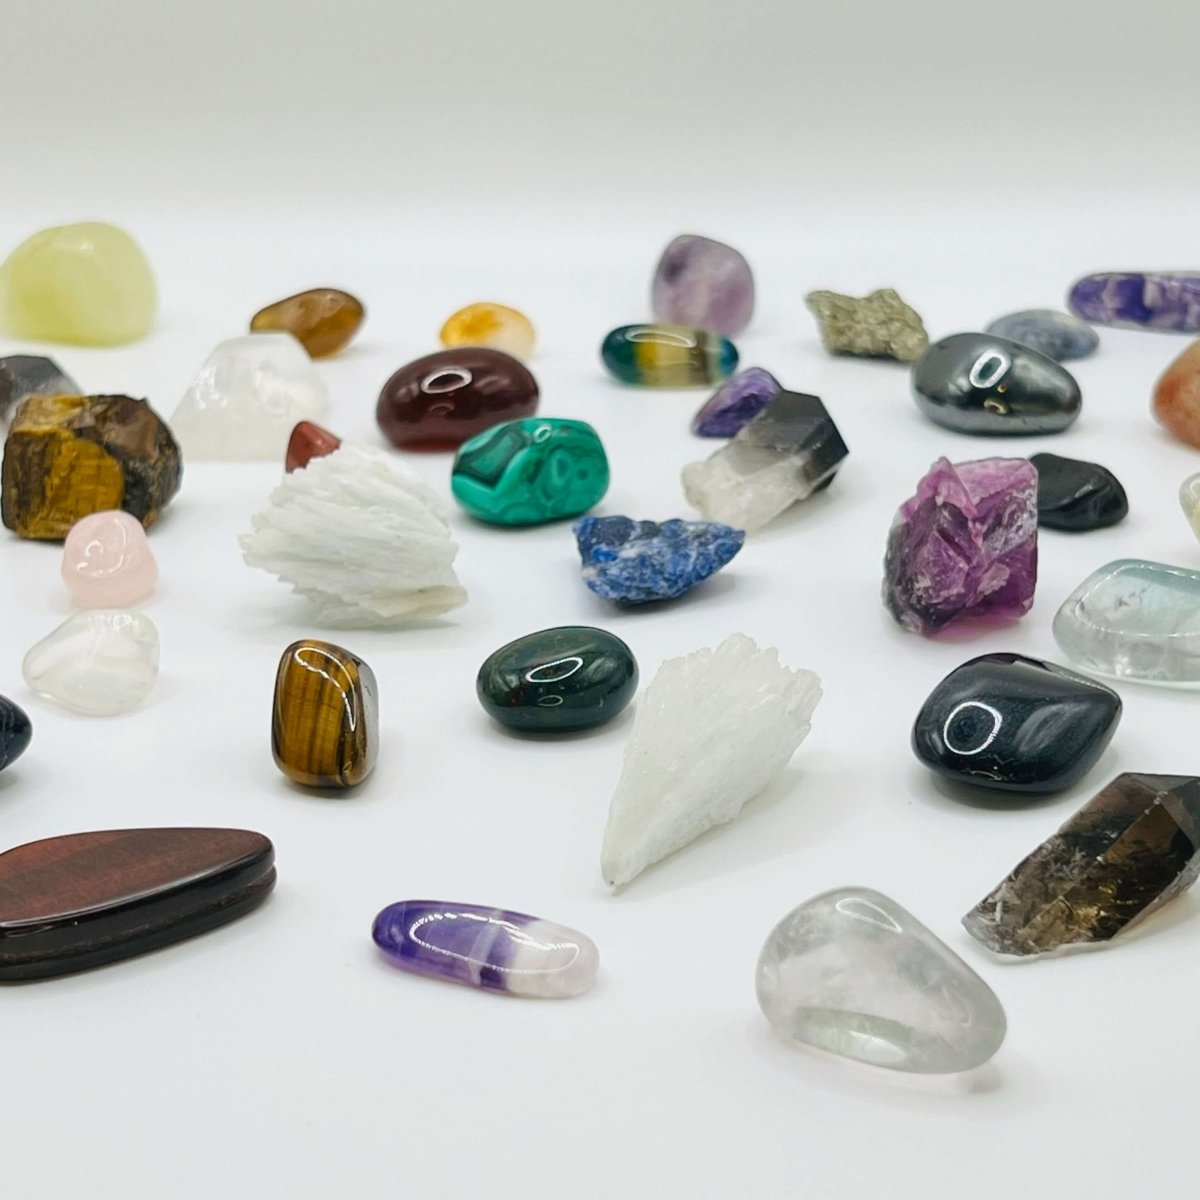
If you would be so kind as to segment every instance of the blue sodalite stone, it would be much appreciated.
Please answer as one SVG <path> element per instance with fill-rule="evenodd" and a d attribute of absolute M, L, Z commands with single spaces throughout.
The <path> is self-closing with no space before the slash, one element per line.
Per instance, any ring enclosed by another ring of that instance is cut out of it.
<path fill-rule="evenodd" d="M 1158 329 L 1181 332 L 1200 332 L 1200 272 L 1106 272 L 1086 276 L 1073 284 L 1068 297 L 1068 305 L 1073 313 L 1085 320 L 1100 324 Z"/>
<path fill-rule="evenodd" d="M 1050 358 L 1060 362 L 1088 357 L 1099 345 L 1099 335 L 1084 321 L 1067 313 L 1049 309 L 1022 310 L 997 318 L 986 327 L 985 331 L 1029 347 Z"/>
<path fill-rule="evenodd" d="M 588 587 L 598 595 L 626 606 L 679 597 L 728 563 L 742 548 L 745 532 L 719 523 L 673 519 L 662 523 L 614 517 L 585 517 L 574 526 L 582 565 L 582 576 Z"/>

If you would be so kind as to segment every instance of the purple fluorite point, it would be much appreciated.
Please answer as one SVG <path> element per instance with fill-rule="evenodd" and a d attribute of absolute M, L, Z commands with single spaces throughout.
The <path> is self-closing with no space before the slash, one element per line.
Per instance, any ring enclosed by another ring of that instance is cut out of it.
<path fill-rule="evenodd" d="M 741 333 L 749 323 L 754 308 L 754 281 L 748 262 L 739 251 L 723 243 L 697 235 L 680 235 L 671 241 L 662 254 L 652 282 L 652 306 L 655 319 L 661 322 L 704 329 L 730 337 Z"/>
<path fill-rule="evenodd" d="M 1076 282 L 1069 293 L 1068 306 L 1076 315 L 1094 323 L 1131 326 L 1181 332 L 1200 332 L 1200 272 L 1111 272 L 1088 275 Z"/>
<path fill-rule="evenodd" d="M 699 436 L 729 438 L 735 436 L 742 427 L 758 414 L 781 389 L 779 382 L 766 369 L 751 367 L 734 374 L 714 392 L 694 416 L 692 431 Z"/>

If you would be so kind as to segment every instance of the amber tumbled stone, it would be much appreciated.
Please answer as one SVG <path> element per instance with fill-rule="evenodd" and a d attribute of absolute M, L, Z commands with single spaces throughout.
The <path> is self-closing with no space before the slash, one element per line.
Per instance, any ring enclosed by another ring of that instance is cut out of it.
<path fill-rule="evenodd" d="M 256 312 L 250 322 L 250 332 L 286 332 L 292 334 L 313 358 L 331 356 L 343 350 L 355 336 L 365 317 L 365 308 L 357 298 L 346 292 L 331 288 L 313 288 L 273 303 Z"/>
<path fill-rule="evenodd" d="M 272 747 L 276 765 L 292 780 L 305 786 L 339 788 L 352 787 L 365 779 L 374 766 L 378 748 L 378 708 L 375 675 L 363 660 L 341 647 L 320 640 L 304 639 L 289 646 L 282 655 L 277 672 L 272 719 Z"/>

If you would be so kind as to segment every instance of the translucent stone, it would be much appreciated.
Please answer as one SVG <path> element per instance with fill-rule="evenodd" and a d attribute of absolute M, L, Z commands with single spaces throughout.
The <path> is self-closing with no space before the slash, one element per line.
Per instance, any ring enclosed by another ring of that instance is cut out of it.
<path fill-rule="evenodd" d="M 755 977 L 759 1006 L 781 1036 L 879 1067 L 918 1074 L 944 1074 L 968 1070 L 987 1062 L 1001 1046 L 1006 1032 L 1005 1012 L 993 991 L 962 959 L 896 902 L 871 889 L 850 886 L 823 893 L 794 909 L 772 930 L 761 952 Z"/>
<path fill-rule="evenodd" d="M 703 329 L 663 324 L 621 326 L 609 332 L 601 344 L 601 360 L 611 375 L 621 382 L 641 387 L 684 388 L 711 385 L 727 378 L 737 368 L 738 352 L 732 341 Z"/>
<path fill-rule="evenodd" d="M 489 347 L 523 359 L 531 358 L 535 344 L 535 333 L 533 325 L 525 315 L 516 309 L 495 302 L 477 302 L 458 310 L 447 319 L 440 331 L 440 342 L 448 348 L 467 345 Z"/>
<path fill-rule="evenodd" d="M 1155 419 L 1175 437 L 1193 447 L 1200 448 L 1200 339 L 1185 349 L 1168 367 L 1155 384 L 1153 396 L 1153 412 Z"/>
<path fill-rule="evenodd" d="M 1200 541 L 1200 474 L 1195 474 L 1186 479 L 1180 488 L 1179 497 L 1181 506 L 1189 525 L 1196 537 Z"/>
<path fill-rule="evenodd" d="M 361 302 L 349 293 L 334 288 L 314 288 L 271 304 L 254 314 L 250 323 L 251 332 L 285 332 L 295 337 L 312 358 L 327 357 L 338 353 L 350 343 L 360 328 L 365 316 L 365 310 Z"/>
<path fill-rule="evenodd" d="M 21 666 L 25 680 L 31 689 L 81 714 L 105 716 L 124 713 L 138 706 L 148 696 L 157 679 L 159 660 L 159 636 L 153 621 L 141 612 L 124 610 L 97 609 L 74 614 L 29 650 Z"/>
<path fill-rule="evenodd" d="M 72 527 L 64 543 L 62 575 L 75 603 L 82 608 L 120 608 L 132 606 L 152 594 L 157 581 L 157 567 L 142 525 L 136 518 L 122 511 L 111 510 L 93 514 L 83 518 Z"/>

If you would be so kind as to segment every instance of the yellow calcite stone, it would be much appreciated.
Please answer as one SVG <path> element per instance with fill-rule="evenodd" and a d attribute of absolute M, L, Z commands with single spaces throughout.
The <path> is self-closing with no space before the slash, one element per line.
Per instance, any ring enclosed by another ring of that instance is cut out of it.
<path fill-rule="evenodd" d="M 35 340 L 83 345 L 107 346 L 125 344 L 146 335 L 157 310 L 157 287 L 147 259 L 135 241 L 123 230 L 102 222 L 88 222 L 47 228 L 29 237 L 16 248 L 0 268 L 0 325 L 9 335 Z"/>
<path fill-rule="evenodd" d="M 450 347 L 469 345 L 490 347 L 520 358 L 529 358 L 532 354 L 535 342 L 534 328 L 528 318 L 518 310 L 501 304 L 489 302 L 478 302 L 460 309 L 448 318 L 440 332 L 440 339 L 443 345 Z"/>

